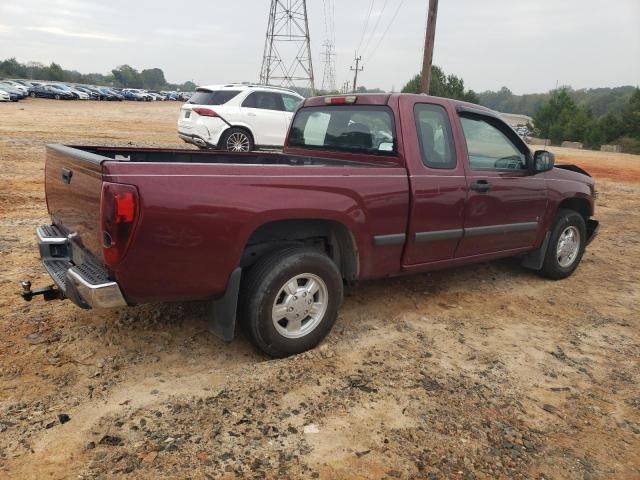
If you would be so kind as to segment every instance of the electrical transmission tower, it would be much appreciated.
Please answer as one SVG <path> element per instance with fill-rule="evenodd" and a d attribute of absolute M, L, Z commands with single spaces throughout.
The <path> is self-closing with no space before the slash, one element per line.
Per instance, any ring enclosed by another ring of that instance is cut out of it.
<path fill-rule="evenodd" d="M 323 44 L 323 53 L 322 53 L 324 64 L 324 71 L 321 89 L 325 91 L 334 91 L 336 87 L 335 82 L 335 65 L 333 57 L 335 56 L 334 49 L 334 43 L 327 39 Z"/>
<path fill-rule="evenodd" d="M 310 44 L 306 0 L 271 0 L 270 12 L 260 77 L 260 83 L 287 87 L 302 86 L 310 88 L 312 94 L 315 90 Z"/>

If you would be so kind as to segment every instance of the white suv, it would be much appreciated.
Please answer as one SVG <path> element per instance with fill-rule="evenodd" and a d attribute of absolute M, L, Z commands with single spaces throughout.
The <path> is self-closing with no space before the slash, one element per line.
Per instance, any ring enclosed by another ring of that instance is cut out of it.
<path fill-rule="evenodd" d="M 186 142 L 202 148 L 217 148 L 230 151 L 245 152 L 258 148 L 278 148 L 283 146 L 286 134 L 294 112 L 304 98 L 292 90 L 276 87 L 246 84 L 228 84 L 230 85 L 198 87 L 196 92 L 182 108 L 178 122 L 178 135 Z"/>

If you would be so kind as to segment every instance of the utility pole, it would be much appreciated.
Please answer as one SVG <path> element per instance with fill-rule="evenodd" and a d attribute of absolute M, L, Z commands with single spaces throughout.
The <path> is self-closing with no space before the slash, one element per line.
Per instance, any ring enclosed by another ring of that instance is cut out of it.
<path fill-rule="evenodd" d="M 359 56 L 355 58 L 355 69 L 354 67 L 350 67 L 351 70 L 354 71 L 353 92 L 354 93 L 356 92 L 357 84 L 358 72 L 363 70 L 363 67 L 359 67 L 359 64 L 361 60 L 361 56 Z"/>
<path fill-rule="evenodd" d="M 431 77 L 431 71 L 434 47 L 436 20 L 437 16 L 438 0 L 429 0 L 426 34 L 421 77 L 421 93 L 429 94 L 429 90 Z"/>

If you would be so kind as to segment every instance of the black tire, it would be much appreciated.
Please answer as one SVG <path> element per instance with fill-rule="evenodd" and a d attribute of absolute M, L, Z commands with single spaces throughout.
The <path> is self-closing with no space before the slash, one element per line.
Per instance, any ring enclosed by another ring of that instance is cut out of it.
<path fill-rule="evenodd" d="M 551 233 L 549 243 L 542 268 L 539 273 L 545 277 L 556 280 L 565 278 L 569 276 L 575 271 L 579 264 L 584 253 L 586 242 L 586 226 L 584 218 L 577 211 L 566 209 L 558 209 Z M 561 237 L 571 226 L 579 233 L 577 253 L 568 265 L 562 265 L 558 255 L 558 248 L 561 241 Z"/>
<path fill-rule="evenodd" d="M 53 97 L 57 100 L 60 100 L 61 96 L 60 98 L 60 95 L 57 94 Z"/>
<path fill-rule="evenodd" d="M 35 92 L 31 92 L 30 95 L 32 98 L 36 98 L 36 94 Z"/>
<path fill-rule="evenodd" d="M 224 132 L 218 146 L 220 149 L 232 152 L 249 152 L 253 150 L 255 145 L 254 144 L 252 136 L 248 131 L 242 128 L 233 127 Z M 248 146 L 240 150 L 238 149 L 234 149 L 234 145 L 238 145 L 238 142 L 233 142 L 233 139 L 243 137 L 242 144 Z"/>
<path fill-rule="evenodd" d="M 284 357 L 306 351 L 314 347 L 326 337 L 336 320 L 343 297 L 343 287 L 341 275 L 333 261 L 321 251 L 305 247 L 288 247 L 268 254 L 261 259 L 247 272 L 243 274 L 239 306 L 240 325 L 249 338 L 258 348 L 271 357 Z M 289 338 L 280 333 L 272 317 L 272 310 L 281 290 L 293 278 L 302 274 L 312 275 L 324 281 L 326 306 L 322 316 L 315 322 L 310 316 L 300 321 L 305 326 L 305 321 L 315 323 L 315 327 L 298 338 Z"/>

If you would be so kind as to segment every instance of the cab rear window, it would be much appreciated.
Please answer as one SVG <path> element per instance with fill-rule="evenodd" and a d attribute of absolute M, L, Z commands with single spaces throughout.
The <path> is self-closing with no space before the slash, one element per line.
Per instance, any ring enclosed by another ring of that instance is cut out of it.
<path fill-rule="evenodd" d="M 218 90 L 214 91 L 202 90 L 203 91 L 198 91 L 191 97 L 187 103 L 199 105 L 220 105 L 224 104 L 239 94 L 241 91 L 231 90 Z"/>
<path fill-rule="evenodd" d="M 395 155 L 397 142 L 395 128 L 392 113 L 388 107 L 384 106 L 349 105 L 345 106 L 313 107 L 302 108 L 294 118 L 288 143 L 289 147 L 296 147 L 378 155 Z"/>

